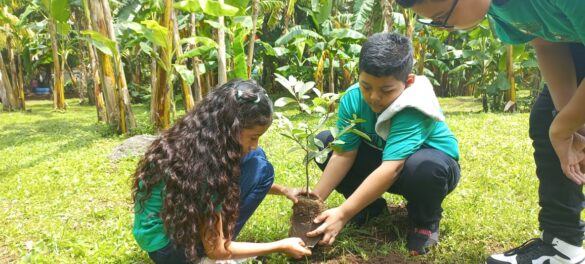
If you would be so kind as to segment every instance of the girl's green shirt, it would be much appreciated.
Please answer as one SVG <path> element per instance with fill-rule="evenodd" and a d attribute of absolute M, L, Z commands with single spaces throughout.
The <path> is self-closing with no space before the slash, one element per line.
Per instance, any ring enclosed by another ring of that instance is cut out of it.
<path fill-rule="evenodd" d="M 528 42 L 537 37 L 553 42 L 576 42 L 585 43 L 585 2 L 582 0 L 509 0 L 497 5 L 496 1 L 492 1 L 488 14 L 494 23 L 496 34 L 499 39 L 505 43 L 510 44 L 519 44 Z"/>
<path fill-rule="evenodd" d="M 139 246 L 144 250 L 148 252 L 152 252 L 160 249 L 168 245 L 170 241 L 165 231 L 160 214 L 163 204 L 163 197 L 165 184 L 161 181 L 158 185 L 153 186 L 151 196 L 144 202 L 144 206 L 141 206 L 139 202 L 136 202 L 134 208 L 135 214 L 133 230 L 133 234 Z M 221 204 L 216 204 L 217 196 L 216 194 L 212 196 L 212 202 L 214 205 L 214 212 L 217 213 L 221 212 L 222 208 Z M 137 201 L 142 197 L 142 193 L 137 193 Z M 142 188 L 142 183 L 140 183 L 140 188 Z M 204 191 L 206 186 L 204 185 Z"/>

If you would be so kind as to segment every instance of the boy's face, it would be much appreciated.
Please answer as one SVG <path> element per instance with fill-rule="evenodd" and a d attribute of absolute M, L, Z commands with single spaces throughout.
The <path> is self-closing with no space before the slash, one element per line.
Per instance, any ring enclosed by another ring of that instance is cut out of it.
<path fill-rule="evenodd" d="M 489 9 L 492 0 L 457 0 L 447 0 L 443 1 L 427 0 L 419 4 L 414 5 L 412 8 L 414 12 L 423 17 L 428 18 L 441 23 L 446 22 L 446 25 L 452 26 L 456 29 L 463 30 L 468 30 L 478 25 L 483 20 Z M 454 9 L 449 17 L 448 15 L 449 11 L 452 7 Z"/>
<path fill-rule="evenodd" d="M 393 76 L 387 76 L 377 77 L 362 71 L 359 76 L 359 84 L 362 95 L 373 112 L 380 113 L 393 103 L 401 94 L 405 90 L 407 86 L 411 84 L 414 79 L 414 75 L 409 75 L 406 84 L 404 81 L 395 79 Z"/>

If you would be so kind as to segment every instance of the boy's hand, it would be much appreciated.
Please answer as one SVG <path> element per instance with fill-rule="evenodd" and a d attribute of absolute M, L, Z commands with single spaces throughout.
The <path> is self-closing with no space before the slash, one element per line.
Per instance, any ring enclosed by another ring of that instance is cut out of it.
<path fill-rule="evenodd" d="M 553 147 L 560 160 L 562 170 L 567 177 L 574 182 L 579 185 L 585 184 L 585 176 L 583 173 L 583 169 L 585 169 L 585 137 L 578 132 L 566 138 L 552 134 L 551 133 L 550 138 Z"/>
<path fill-rule="evenodd" d="M 283 239 L 279 241 L 282 252 L 292 257 L 297 259 L 303 257 L 303 256 L 307 256 L 312 254 L 311 250 L 305 247 L 305 244 L 300 238 L 294 237 L 290 238 Z"/>
<path fill-rule="evenodd" d="M 317 224 L 322 223 L 317 229 L 307 233 L 307 237 L 314 237 L 323 234 L 323 237 L 319 243 L 319 244 L 324 245 L 332 245 L 335 240 L 335 238 L 342 229 L 349 219 L 346 219 L 345 215 L 340 208 L 341 207 L 337 207 L 325 211 L 318 216 L 313 222 Z"/>

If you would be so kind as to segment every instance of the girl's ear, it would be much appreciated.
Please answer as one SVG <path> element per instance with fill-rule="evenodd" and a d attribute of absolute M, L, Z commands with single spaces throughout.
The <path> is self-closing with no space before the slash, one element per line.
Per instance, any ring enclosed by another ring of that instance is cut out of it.
<path fill-rule="evenodd" d="M 414 83 L 415 79 L 415 75 L 413 74 L 409 74 L 407 77 L 406 81 L 406 85 L 404 86 L 408 87 Z"/>

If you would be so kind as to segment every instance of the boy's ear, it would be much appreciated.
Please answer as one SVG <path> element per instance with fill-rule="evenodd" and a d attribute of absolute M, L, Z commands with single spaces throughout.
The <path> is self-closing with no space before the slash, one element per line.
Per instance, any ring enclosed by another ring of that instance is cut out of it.
<path fill-rule="evenodd" d="M 415 75 L 414 74 L 410 74 L 407 76 L 406 83 L 406 87 L 408 87 L 414 83 L 415 79 Z"/>

